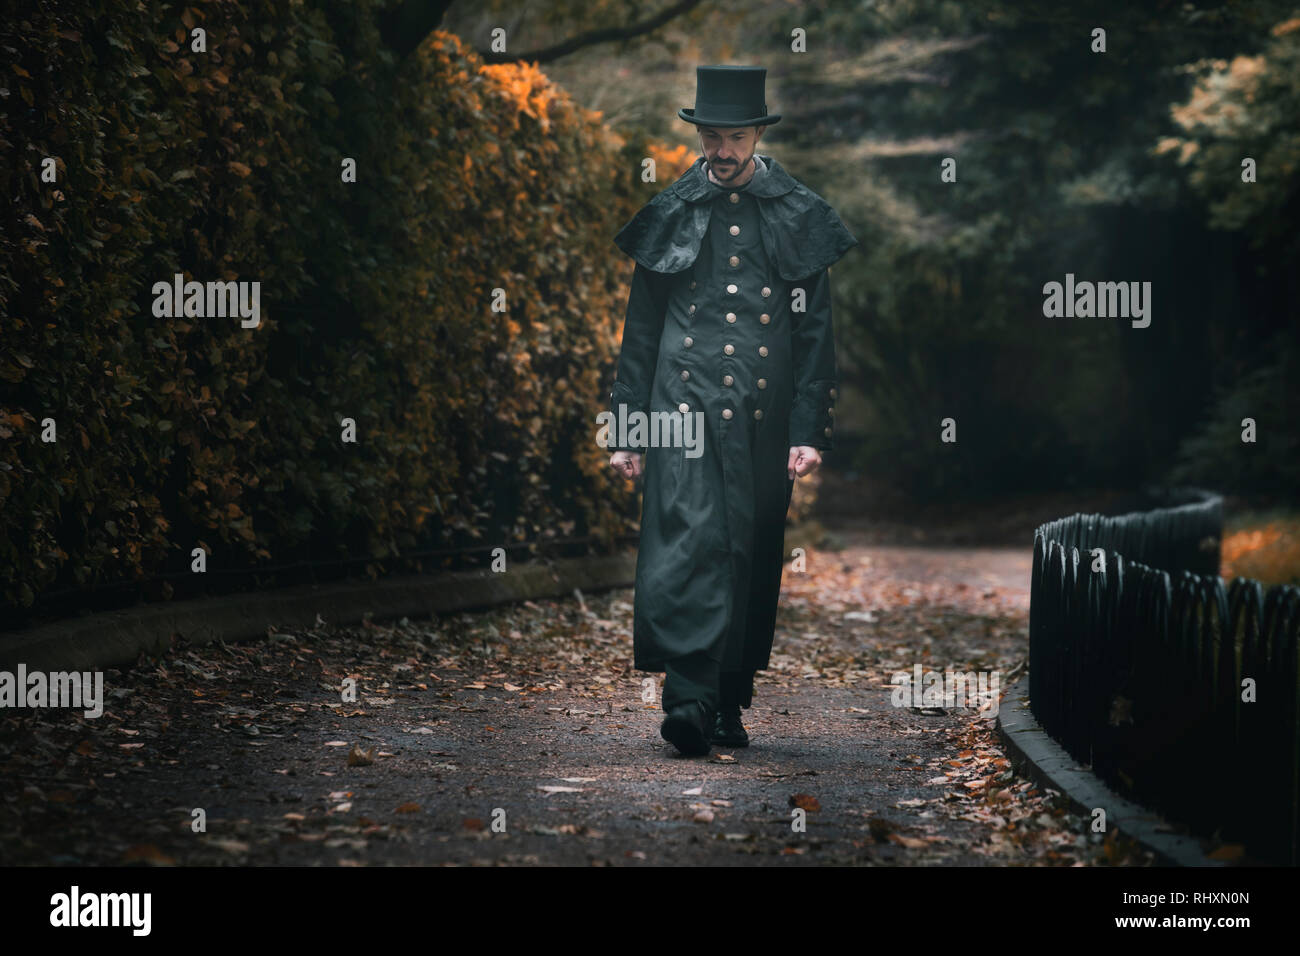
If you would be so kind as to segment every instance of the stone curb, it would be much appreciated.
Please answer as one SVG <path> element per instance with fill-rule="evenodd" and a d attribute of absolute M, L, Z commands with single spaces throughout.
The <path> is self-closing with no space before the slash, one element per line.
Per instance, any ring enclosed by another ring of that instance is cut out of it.
<path fill-rule="evenodd" d="M 635 579 L 636 552 L 524 563 L 503 574 L 484 570 L 390 577 L 376 581 L 310 585 L 146 606 L 85 616 L 0 635 L 0 669 L 12 670 L 21 662 L 31 671 L 83 671 L 132 665 L 142 653 L 157 657 L 166 651 L 176 636 L 198 646 L 217 641 L 233 642 L 265 638 L 269 630 L 312 627 L 318 616 L 332 624 L 355 624 L 370 614 L 371 620 L 422 619 L 433 615 L 543 597 L 569 596 L 576 589 L 584 591 L 632 587 Z M 825 529 L 814 520 L 786 530 L 786 561 L 792 547 L 810 547 L 825 536 Z"/>
<path fill-rule="evenodd" d="M 359 624 L 368 614 L 372 620 L 426 619 L 431 615 L 536 598 L 633 586 L 636 558 L 634 553 L 523 563 L 502 574 L 484 570 L 400 576 L 369 582 L 345 582 L 302 586 L 141 607 L 84 616 L 0 636 L 0 669 L 12 670 L 20 661 L 30 670 L 54 671 L 91 670 L 132 665 L 142 653 L 157 657 L 167 650 L 175 636 L 195 645 L 265 638 L 269 630 L 312 627 L 318 616 L 332 624 Z"/>
<path fill-rule="evenodd" d="M 1222 867 L 1225 863 L 1206 857 L 1197 838 L 1175 832 L 1168 822 L 1152 811 L 1114 793 L 1092 772 L 1083 768 L 1063 747 L 1043 730 L 1029 709 L 1028 678 L 1023 677 L 1009 689 L 999 709 L 996 726 L 1017 770 L 1028 773 L 1040 786 L 1053 788 L 1068 799 L 1073 809 L 1089 818 L 1094 808 L 1105 808 L 1107 827 L 1119 830 L 1153 852 L 1164 866 Z"/>

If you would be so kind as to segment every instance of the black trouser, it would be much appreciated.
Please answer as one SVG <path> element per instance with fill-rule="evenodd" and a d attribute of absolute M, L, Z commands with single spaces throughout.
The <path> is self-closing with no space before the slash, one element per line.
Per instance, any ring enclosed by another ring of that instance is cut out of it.
<path fill-rule="evenodd" d="M 712 661 L 702 651 L 693 653 L 666 661 L 662 705 L 665 711 L 692 700 L 702 700 L 712 712 L 720 707 L 736 706 L 751 707 L 752 700 L 754 671 L 737 672 L 721 671 L 717 662 Z"/>

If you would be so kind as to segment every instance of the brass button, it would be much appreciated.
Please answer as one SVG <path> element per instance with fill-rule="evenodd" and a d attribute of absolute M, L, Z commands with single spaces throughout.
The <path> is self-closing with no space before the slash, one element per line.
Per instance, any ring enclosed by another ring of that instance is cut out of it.
<path fill-rule="evenodd" d="M 829 390 L 829 394 L 832 399 L 835 399 L 837 396 L 837 391 L 834 387 Z"/>
<path fill-rule="evenodd" d="M 689 412 L 689 407 L 687 403 L 683 402 L 677 407 L 680 413 L 685 414 Z"/>
<path fill-rule="evenodd" d="M 824 433 L 827 437 L 831 437 L 832 433 L 831 427 L 827 427 L 824 431 Z"/>
<path fill-rule="evenodd" d="M 732 225 L 729 229 L 730 234 L 733 236 L 737 236 L 740 232 L 740 225 Z"/>
<path fill-rule="evenodd" d="M 724 386 L 731 386 L 734 382 L 734 378 L 730 375 L 726 375 L 723 379 Z"/>
<path fill-rule="evenodd" d="M 690 376 L 689 370 L 681 370 L 680 376 L 683 381 L 687 381 Z"/>
<path fill-rule="evenodd" d="M 761 346 L 759 349 L 759 354 L 765 358 L 768 354 L 768 350 L 766 346 Z"/>
<path fill-rule="evenodd" d="M 687 335 L 684 339 L 684 346 L 688 348 L 693 345 L 693 338 Z"/>
<path fill-rule="evenodd" d="M 765 389 L 767 385 L 767 380 L 764 378 L 759 378 L 756 384 L 759 389 Z"/>
<path fill-rule="evenodd" d="M 726 314 L 726 322 L 733 323 L 737 321 L 737 317 L 735 313 L 730 312 Z"/>
<path fill-rule="evenodd" d="M 729 294 L 736 294 L 738 291 L 738 286 L 735 284 L 728 284 L 726 288 Z"/>
<path fill-rule="evenodd" d="M 734 354 L 734 346 L 731 344 L 726 344 L 724 347 L 725 354 L 730 355 Z"/>
<path fill-rule="evenodd" d="M 761 409 L 756 409 L 754 412 L 754 418 L 757 420 L 762 418 L 762 413 Z"/>
<path fill-rule="evenodd" d="M 832 417 L 833 417 L 835 413 L 834 408 L 828 408 L 828 415 Z"/>
<path fill-rule="evenodd" d="M 740 198 L 738 194 L 734 192 L 732 192 L 729 197 L 730 201 L 733 203 L 738 203 Z"/>
<path fill-rule="evenodd" d="M 696 311 L 696 305 L 692 303 L 689 307 L 688 311 L 691 315 L 692 314 Z"/>
<path fill-rule="evenodd" d="M 734 255 L 729 258 L 729 264 L 733 267 L 737 267 L 739 264 L 739 257 Z"/>
<path fill-rule="evenodd" d="M 766 313 L 760 314 L 760 322 L 763 324 L 768 324 L 770 321 L 770 315 Z"/>
<path fill-rule="evenodd" d="M 724 419 L 730 420 L 733 415 L 733 411 L 729 408 L 725 408 L 722 413 Z"/>
<path fill-rule="evenodd" d="M 690 290 L 694 290 L 696 287 L 696 280 L 692 280 L 689 285 Z"/>
<path fill-rule="evenodd" d="M 764 286 L 761 291 L 761 295 L 764 297 L 770 296 L 771 292 L 770 287 Z"/>

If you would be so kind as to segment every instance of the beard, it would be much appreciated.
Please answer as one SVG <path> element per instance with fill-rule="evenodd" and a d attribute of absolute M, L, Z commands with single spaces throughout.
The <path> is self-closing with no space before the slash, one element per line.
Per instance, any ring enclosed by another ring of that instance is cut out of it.
<path fill-rule="evenodd" d="M 731 179 L 738 175 L 740 171 L 744 168 L 744 164 L 740 164 L 733 161 L 728 161 L 724 163 L 713 163 L 709 165 L 719 179 Z"/>

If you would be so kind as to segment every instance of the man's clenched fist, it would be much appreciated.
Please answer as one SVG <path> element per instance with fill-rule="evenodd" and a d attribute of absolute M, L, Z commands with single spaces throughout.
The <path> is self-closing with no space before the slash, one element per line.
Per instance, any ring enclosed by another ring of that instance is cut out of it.
<path fill-rule="evenodd" d="M 822 461 L 819 451 L 815 448 L 808 446 L 796 446 L 790 448 L 787 469 L 788 478 L 792 480 L 814 472 L 820 465 Z"/>
<path fill-rule="evenodd" d="M 617 473 L 626 477 L 634 478 L 642 474 L 642 456 L 639 452 L 617 451 L 611 456 L 610 465 Z"/>

